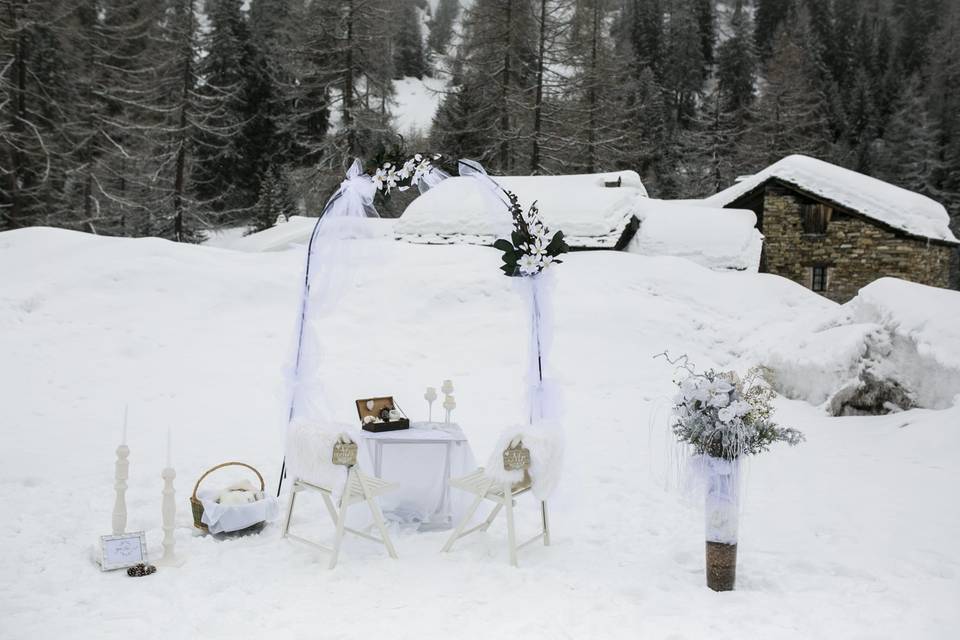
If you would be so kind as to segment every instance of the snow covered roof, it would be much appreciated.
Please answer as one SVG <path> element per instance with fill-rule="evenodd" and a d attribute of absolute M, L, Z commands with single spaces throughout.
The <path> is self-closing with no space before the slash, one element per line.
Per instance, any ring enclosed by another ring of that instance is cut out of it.
<path fill-rule="evenodd" d="M 912 235 L 955 243 L 958 241 L 949 228 L 949 217 L 945 208 L 939 203 L 927 197 L 851 170 L 803 155 L 790 155 L 763 170 L 704 200 L 707 205 L 726 206 L 761 186 L 771 179 L 775 179 Z"/>
<path fill-rule="evenodd" d="M 638 209 L 637 201 L 648 195 L 638 174 L 632 170 L 612 173 L 557 176 L 494 176 L 495 180 L 504 188 L 515 193 L 525 209 L 535 201 L 547 226 L 552 230 L 563 230 L 566 240 L 574 248 L 615 248 Z M 510 217 L 505 208 L 491 201 L 491 195 L 476 179 L 469 177 L 450 177 L 418 197 L 409 205 L 395 227 L 398 238 L 411 242 L 437 244 L 469 243 L 474 244 L 490 244 L 510 230 Z M 604 187 L 604 179 L 620 178 L 620 187 Z"/>
<path fill-rule="evenodd" d="M 676 201 L 668 201 L 640 198 L 638 217 L 640 221 L 639 229 L 626 248 L 628 252 L 652 256 L 671 256 L 685 258 L 711 269 L 758 270 L 763 237 L 755 227 L 757 216 L 750 210 L 716 208 Z"/>

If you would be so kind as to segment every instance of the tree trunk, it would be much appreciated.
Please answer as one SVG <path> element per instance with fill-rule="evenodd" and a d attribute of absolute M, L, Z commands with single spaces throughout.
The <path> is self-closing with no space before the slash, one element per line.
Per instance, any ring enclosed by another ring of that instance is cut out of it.
<path fill-rule="evenodd" d="M 542 169 L 540 165 L 540 141 L 542 126 L 543 88 L 544 77 L 547 0 L 541 0 L 540 13 L 538 57 L 537 64 L 536 88 L 530 170 L 533 175 L 540 174 Z"/>
<path fill-rule="evenodd" d="M 595 2 L 593 10 L 591 53 L 588 96 L 589 122 L 588 127 L 587 154 L 587 163 L 585 169 L 586 173 L 594 173 L 596 165 L 596 133 L 598 126 L 597 109 L 598 101 L 597 88 L 598 80 L 597 75 L 600 20 L 601 7 L 599 2 Z"/>
<path fill-rule="evenodd" d="M 11 129 L 14 133 L 14 137 L 23 130 L 22 121 L 26 115 L 26 36 L 22 29 L 15 41 L 14 50 L 16 81 L 16 99 L 11 118 Z M 23 170 L 23 156 L 17 145 L 11 145 L 11 166 L 9 170 L 11 201 L 10 213 L 8 217 L 11 227 L 17 227 L 23 214 L 22 201 L 20 190 L 20 181 Z M 12 2 L 9 7 L 12 26 L 16 29 L 20 26 Z"/>
<path fill-rule="evenodd" d="M 179 135 L 175 169 L 175 175 L 173 199 L 174 209 L 174 234 L 176 242 L 182 242 L 184 238 L 183 209 L 185 178 L 186 150 L 188 139 L 188 112 L 192 79 L 192 50 L 189 45 L 193 27 L 193 7 L 190 3 L 187 9 L 190 13 L 188 33 L 183 35 L 187 43 L 183 53 L 184 57 L 183 61 L 184 67 L 182 81 L 179 120 Z"/>
<path fill-rule="evenodd" d="M 347 143 L 350 154 L 356 154 L 357 138 L 354 128 L 353 113 L 354 82 L 353 73 L 353 53 L 354 0 L 348 0 L 346 47 L 346 56 L 343 80 L 343 120 L 344 128 L 347 134 Z"/>
<path fill-rule="evenodd" d="M 510 126 L 509 109 L 508 101 L 511 71 L 512 18 L 513 0 L 507 0 L 506 4 L 505 25 L 505 32 L 504 61 L 501 82 L 501 105 L 500 128 L 501 141 L 499 150 L 501 170 L 505 173 L 509 171 L 510 157 L 509 130 Z"/>

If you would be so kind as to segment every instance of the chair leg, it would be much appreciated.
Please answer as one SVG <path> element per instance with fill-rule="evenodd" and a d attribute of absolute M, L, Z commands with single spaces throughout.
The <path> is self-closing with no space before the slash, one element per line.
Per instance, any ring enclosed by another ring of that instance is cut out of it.
<path fill-rule="evenodd" d="M 349 491 L 349 479 L 348 481 L 347 488 L 341 498 L 339 512 L 336 521 L 336 530 L 329 568 L 332 569 L 336 566 L 340 549 L 344 535 L 347 506 L 347 495 Z"/>
<path fill-rule="evenodd" d="M 398 559 L 398 555 L 394 547 L 390 538 L 379 506 L 374 499 L 370 498 L 368 501 L 376 524 L 380 532 L 383 543 L 386 546 L 389 556 L 394 559 Z"/>
<path fill-rule="evenodd" d="M 550 538 L 549 521 L 547 509 L 547 505 L 546 501 L 541 501 L 541 510 L 543 529 L 544 534 L 543 536 L 544 546 L 550 546 Z"/>
<path fill-rule="evenodd" d="M 483 495 L 478 494 L 473 503 L 456 528 L 448 539 L 441 552 L 449 552 L 455 541 L 458 539 L 479 506 L 483 499 Z"/>
<path fill-rule="evenodd" d="M 338 519 L 338 514 L 334 504 L 329 494 L 325 492 L 321 492 L 325 505 L 330 516 L 332 522 L 336 523 Z"/>
<path fill-rule="evenodd" d="M 296 481 L 295 481 L 292 488 L 290 498 L 282 532 L 282 537 L 286 537 L 289 531 L 295 500 L 298 492 Z"/>
<path fill-rule="evenodd" d="M 508 535 L 509 554 L 511 566 L 518 566 L 517 556 L 516 535 L 515 531 L 512 488 L 509 482 L 504 485 L 504 501 L 506 512 Z"/>
<path fill-rule="evenodd" d="M 502 503 L 498 502 L 494 508 L 493 508 L 482 526 L 481 530 L 484 531 L 488 530 L 491 525 L 498 514 L 503 507 Z"/>

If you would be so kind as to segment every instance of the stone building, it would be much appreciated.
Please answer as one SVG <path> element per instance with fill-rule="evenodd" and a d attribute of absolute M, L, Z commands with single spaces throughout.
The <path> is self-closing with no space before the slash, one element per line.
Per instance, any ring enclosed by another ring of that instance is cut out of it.
<path fill-rule="evenodd" d="M 805 156 L 793 155 L 705 200 L 709 205 L 753 210 L 756 215 L 758 228 L 764 236 L 760 270 L 789 278 L 837 302 L 844 302 L 855 296 L 860 288 L 881 277 L 890 276 L 938 287 L 949 287 L 951 263 L 960 244 L 949 228 L 949 216 L 942 205 L 926 197 L 865 175 Z"/>

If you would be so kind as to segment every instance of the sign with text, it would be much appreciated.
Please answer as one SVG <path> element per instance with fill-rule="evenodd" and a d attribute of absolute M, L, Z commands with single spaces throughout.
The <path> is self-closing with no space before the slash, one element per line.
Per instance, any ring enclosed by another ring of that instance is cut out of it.
<path fill-rule="evenodd" d="M 103 571 L 125 568 L 147 562 L 147 549 L 144 531 L 114 535 L 102 536 L 100 547 L 100 564 Z"/>

